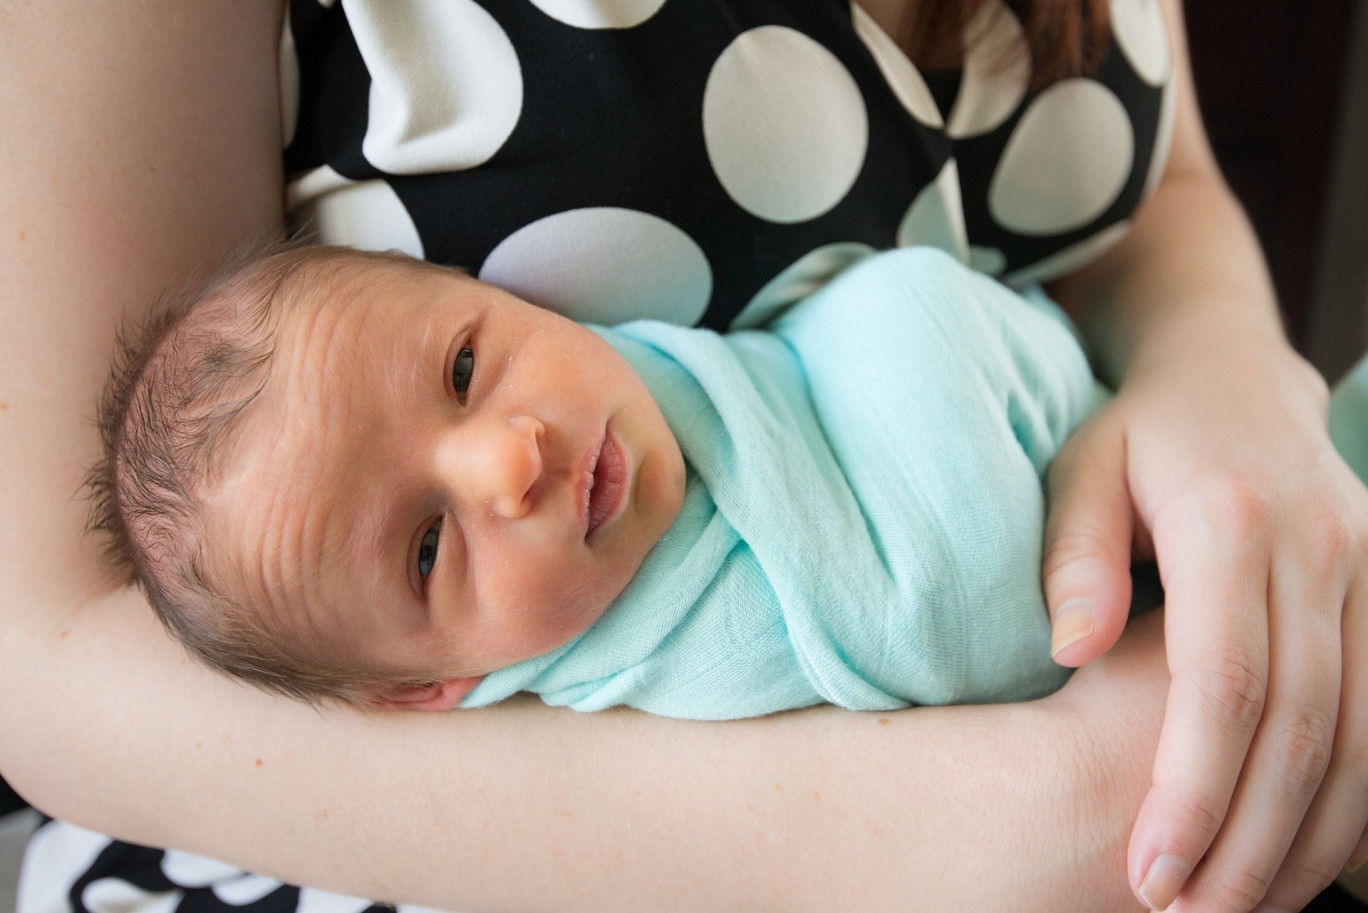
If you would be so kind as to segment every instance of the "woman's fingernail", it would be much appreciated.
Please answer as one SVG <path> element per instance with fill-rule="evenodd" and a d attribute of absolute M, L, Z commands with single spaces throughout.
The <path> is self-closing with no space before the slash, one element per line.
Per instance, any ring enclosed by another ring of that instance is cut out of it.
<path fill-rule="evenodd" d="M 1351 853 L 1345 865 L 1345 872 L 1351 874 L 1355 873 L 1359 869 L 1368 861 L 1368 833 L 1365 833 Z"/>
<path fill-rule="evenodd" d="M 1192 872 L 1192 866 L 1180 858 L 1173 855 L 1165 854 L 1156 858 L 1151 865 L 1138 891 L 1142 900 L 1153 911 L 1164 911 L 1174 900 Z"/>
<path fill-rule="evenodd" d="M 1093 634 L 1095 626 L 1095 617 L 1091 602 L 1081 597 L 1066 601 L 1056 612 L 1052 628 L 1051 656 L 1057 655 L 1060 650 Z"/>

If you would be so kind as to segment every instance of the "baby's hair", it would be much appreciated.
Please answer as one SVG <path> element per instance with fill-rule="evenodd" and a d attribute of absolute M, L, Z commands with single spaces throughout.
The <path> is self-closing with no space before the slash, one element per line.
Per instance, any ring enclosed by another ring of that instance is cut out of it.
<path fill-rule="evenodd" d="M 217 270 L 164 297 L 141 324 L 128 322 L 120 329 L 112 371 L 97 414 L 104 455 L 87 477 L 92 504 L 89 527 L 105 536 L 104 563 L 143 590 L 163 625 L 203 664 L 272 692 L 314 703 L 326 698 L 356 703 L 398 687 L 427 684 L 428 680 L 356 668 L 269 624 L 262 608 L 245 605 L 215 585 L 206 565 L 205 521 L 200 500 L 222 469 L 221 460 L 243 423 L 241 418 L 269 380 L 281 312 L 298 293 L 359 260 L 374 265 L 433 267 L 400 255 L 270 241 L 245 248 Z"/>

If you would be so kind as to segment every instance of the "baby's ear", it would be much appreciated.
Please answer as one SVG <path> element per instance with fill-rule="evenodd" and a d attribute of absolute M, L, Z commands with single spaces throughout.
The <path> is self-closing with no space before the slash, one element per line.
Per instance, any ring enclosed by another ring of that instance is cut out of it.
<path fill-rule="evenodd" d="M 444 681 L 396 689 L 376 696 L 372 701 L 372 705 L 386 709 L 419 710 L 430 711 L 451 709 L 463 699 L 465 695 L 481 681 L 481 677 L 448 679 Z"/>

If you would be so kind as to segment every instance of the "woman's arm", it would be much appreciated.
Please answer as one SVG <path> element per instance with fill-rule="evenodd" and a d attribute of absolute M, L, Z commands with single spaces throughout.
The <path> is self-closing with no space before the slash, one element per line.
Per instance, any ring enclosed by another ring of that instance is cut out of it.
<path fill-rule="evenodd" d="M 94 545 L 82 537 L 81 477 L 97 446 L 91 420 L 119 314 L 141 312 L 163 287 L 281 221 L 276 53 L 279 3 L 238 0 L 0 3 L 0 107 L 6 114 L 6 141 L 0 143 L 0 315 L 0 639 L 0 771 L 44 810 L 127 838 L 204 852 L 286 878 L 363 895 L 456 908 L 535 910 L 683 909 L 1131 909 L 1122 867 L 1125 835 L 1139 800 L 1165 688 L 1153 630 L 1130 657 L 1109 658 L 1056 698 L 1026 706 L 915 711 L 879 716 L 823 710 L 732 724 L 688 724 L 626 712 L 580 715 L 519 701 L 488 711 L 433 715 L 315 712 L 226 682 L 190 664 L 134 593 L 109 586 L 94 569 Z"/>
<path fill-rule="evenodd" d="M 1343 866 L 1368 821 L 1368 784 L 1360 761 L 1368 751 L 1364 675 L 1363 590 L 1368 541 L 1368 495 L 1334 451 L 1327 436 L 1325 383 L 1287 345 L 1263 259 L 1245 217 L 1219 174 L 1203 131 L 1191 83 L 1178 0 L 1163 3 L 1174 44 L 1177 114 L 1172 156 L 1156 193 L 1136 217 L 1132 233 L 1107 258 L 1061 283 L 1055 291 L 1079 318 L 1120 395 L 1063 450 L 1050 478 L 1054 505 L 1047 535 L 1046 588 L 1053 610 L 1071 601 L 1083 614 L 1056 620 L 1057 636 L 1066 641 L 1092 626 L 1094 633 L 1062 648 L 1058 656 L 1074 665 L 1099 655 L 1125 622 L 1132 548 L 1157 557 L 1167 594 L 1168 654 L 1173 683 L 1151 789 L 1135 828 L 1129 859 L 1132 883 L 1157 909 L 1166 906 L 1198 865 L 1177 909 L 1246 911 L 1260 901 L 1297 910 Z"/>
<path fill-rule="evenodd" d="M 40 730 L 38 770 L 26 758 L 14 767 L 19 788 L 60 815 L 134 839 L 216 855 L 257 871 L 355 894 L 469 910 L 784 910 L 876 909 L 1135 910 L 1124 876 L 1124 840 L 1142 792 L 1165 684 L 1155 622 L 1120 665 L 1083 670 L 1096 677 L 1039 704 L 868 714 L 826 709 L 729 724 L 692 724 L 628 712 L 581 715 L 523 700 L 491 710 L 439 715 L 312 713 L 168 661 L 140 606 L 131 605 L 128 631 L 85 629 L 23 646 L 64 651 L 113 675 L 133 670 L 137 676 L 65 713 L 56 732 Z"/>

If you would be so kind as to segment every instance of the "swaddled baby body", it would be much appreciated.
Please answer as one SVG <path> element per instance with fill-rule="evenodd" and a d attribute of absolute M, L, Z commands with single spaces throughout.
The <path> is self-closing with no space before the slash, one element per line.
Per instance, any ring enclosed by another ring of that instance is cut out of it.
<path fill-rule="evenodd" d="M 112 387 L 106 408 L 108 462 L 97 478 L 102 520 L 169 627 L 210 665 L 286 694 L 424 709 L 479 706 L 523 690 L 585 711 L 623 704 L 674 716 L 719 720 L 829 702 L 856 709 L 1028 699 L 1056 689 L 1068 673 L 1053 663 L 1040 579 L 1044 469 L 1071 430 L 1105 398 L 1065 318 L 1043 298 L 1025 298 L 929 249 L 876 254 L 760 328 L 726 335 L 644 321 L 612 329 L 583 327 L 456 272 L 394 255 L 295 247 L 235 265 L 155 323 Z"/>

